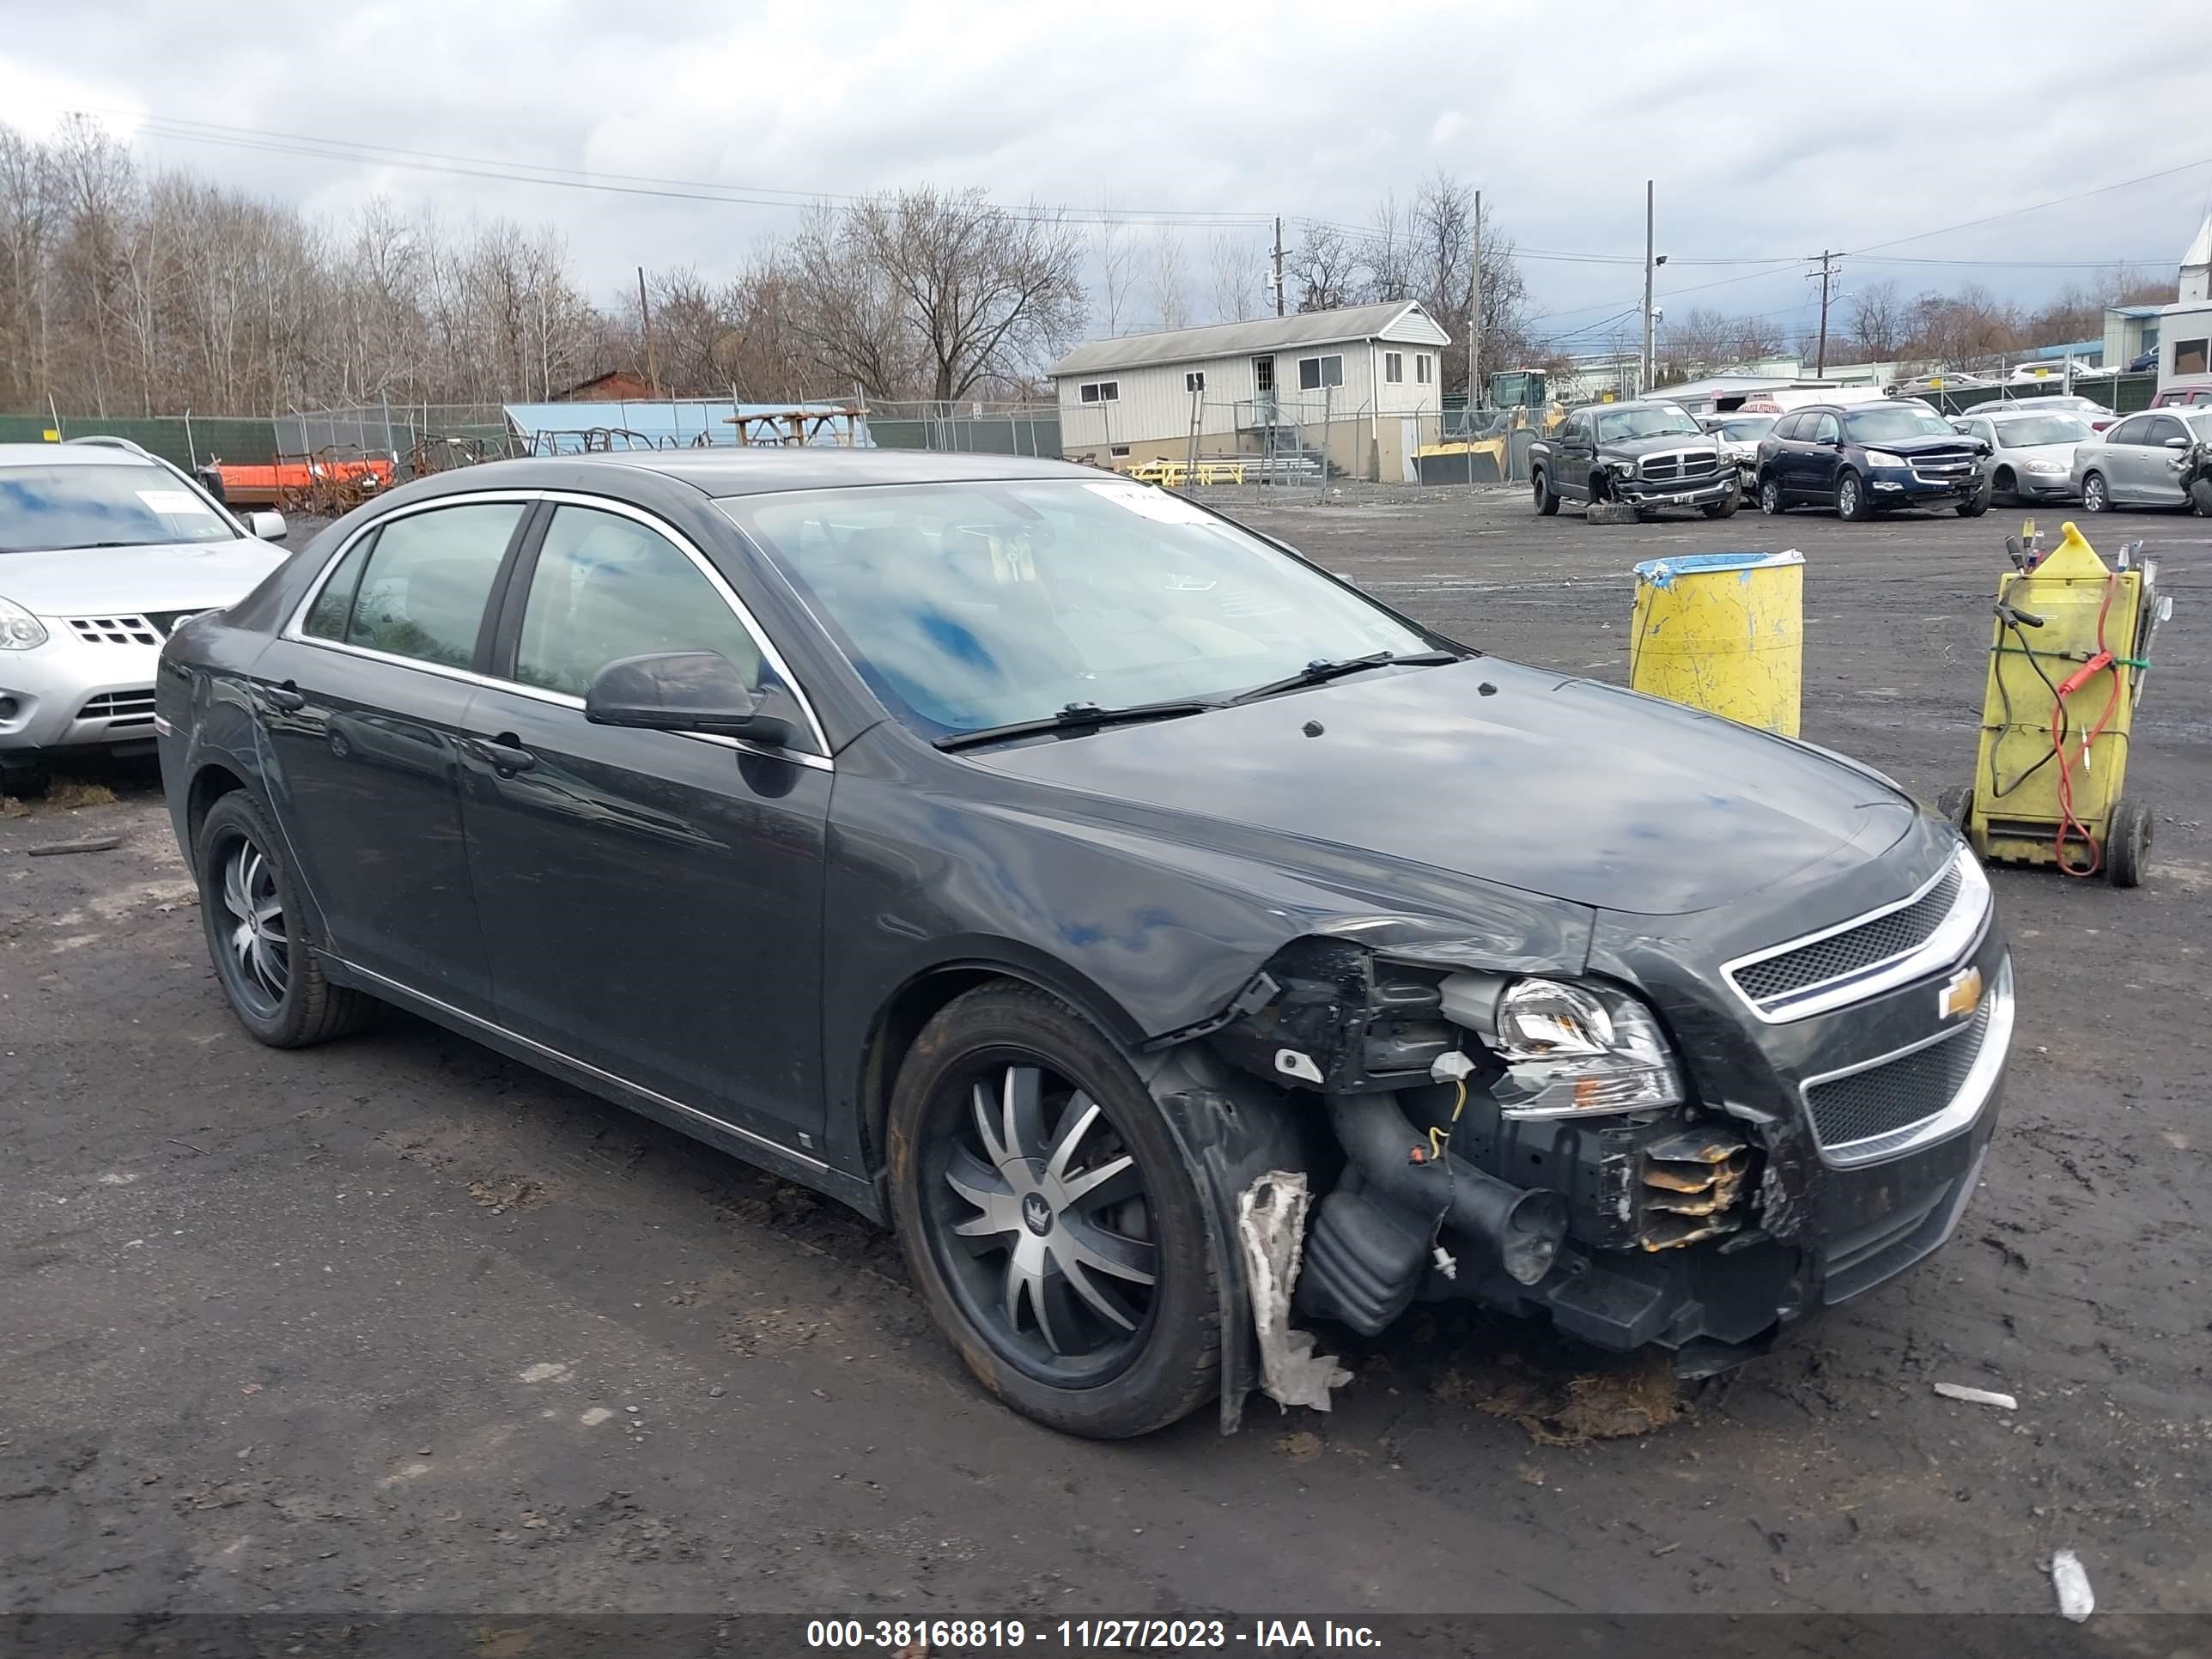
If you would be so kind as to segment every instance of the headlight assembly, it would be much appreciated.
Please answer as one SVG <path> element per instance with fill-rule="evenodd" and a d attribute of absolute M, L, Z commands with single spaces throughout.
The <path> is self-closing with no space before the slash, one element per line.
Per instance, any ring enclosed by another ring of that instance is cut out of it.
<path fill-rule="evenodd" d="M 1891 453 L 1871 449 L 1867 452 L 1867 459 L 1869 465 L 1874 466 L 1894 468 L 1904 468 L 1908 465 L 1902 457 Z"/>
<path fill-rule="evenodd" d="M 1680 1103 L 1685 1098 L 1681 1078 L 1664 1036 L 1644 1004 L 1627 993 L 1605 987 L 1530 977 L 1501 982 L 1492 975 L 1455 975 L 1443 983 L 1443 1011 L 1449 1018 L 1476 1032 L 1505 1066 L 1506 1075 L 1492 1088 L 1504 1116 L 1528 1119 L 1652 1109 Z"/>
<path fill-rule="evenodd" d="M 38 618 L 18 604 L 0 597 L 0 650 L 27 650 L 44 644 L 48 637 L 47 631 Z"/>

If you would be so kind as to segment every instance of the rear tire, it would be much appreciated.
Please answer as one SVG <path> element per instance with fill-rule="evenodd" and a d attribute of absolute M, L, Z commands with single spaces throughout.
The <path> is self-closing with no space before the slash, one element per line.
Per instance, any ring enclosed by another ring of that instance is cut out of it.
<path fill-rule="evenodd" d="M 1534 511 L 1540 516 L 1553 516 L 1558 514 L 1561 499 L 1551 489 L 1546 472 L 1540 467 L 1532 473 Z"/>
<path fill-rule="evenodd" d="M 1855 471 L 1845 470 L 1838 479 L 1837 488 L 1837 507 L 1839 518 L 1847 521 L 1862 522 L 1874 517 L 1874 507 L 1863 482 Z"/>
<path fill-rule="evenodd" d="M 365 994 L 327 982 L 280 842 L 256 803 L 242 790 L 222 796 L 207 811 L 195 839 L 193 863 L 199 885 L 204 927 L 219 981 L 233 1012 L 252 1037 L 273 1048 L 292 1048 L 323 1042 L 357 1030 L 373 1016 L 377 1004 Z"/>
<path fill-rule="evenodd" d="M 2100 514 L 2111 510 L 2108 485 L 2101 472 L 2092 471 L 2084 475 L 2081 501 L 2084 513 L 2089 514 Z"/>
<path fill-rule="evenodd" d="M 1175 1422 L 1219 1392 L 1222 1308 L 1202 1190 L 1194 1182 L 1158 1105 L 1115 1043 L 1063 1003 L 1030 987 L 1001 983 L 975 988 L 949 1004 L 924 1030 L 902 1065 L 890 1102 L 888 1143 L 892 1212 L 913 1277 L 933 1318 L 979 1381 L 1007 1406 L 1050 1427 L 1097 1439 L 1138 1437 Z"/>
<path fill-rule="evenodd" d="M 2104 852 L 2106 874 L 2113 887 L 2133 888 L 2139 885 L 2148 866 L 2154 839 L 2154 818 L 2148 808 L 2135 799 L 2124 798 L 2114 805 L 2108 825 Z"/>
<path fill-rule="evenodd" d="M 1779 516 L 1785 510 L 1778 482 L 1771 476 L 1760 481 L 1758 497 L 1760 512 L 1768 516 Z"/>

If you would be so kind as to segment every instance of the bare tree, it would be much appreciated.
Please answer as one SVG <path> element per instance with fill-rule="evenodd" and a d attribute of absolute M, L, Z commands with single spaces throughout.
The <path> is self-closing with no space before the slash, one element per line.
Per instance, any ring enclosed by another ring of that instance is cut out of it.
<path fill-rule="evenodd" d="M 1189 325 L 1188 281 L 1181 232 L 1164 226 L 1157 228 L 1150 252 L 1148 278 L 1156 328 L 1165 331 L 1180 329 Z"/>
<path fill-rule="evenodd" d="M 1101 214 L 1093 235 L 1094 257 L 1099 270 L 1098 311 L 1105 335 L 1113 336 L 1123 333 L 1131 295 L 1133 249 L 1127 224 L 1116 216 L 1109 202 L 1101 204 Z"/>
<path fill-rule="evenodd" d="M 1285 281 L 1297 289 L 1297 311 L 1303 312 L 1341 308 L 1358 302 L 1366 273 L 1362 249 L 1336 228 L 1327 224 L 1309 223 L 1297 246 L 1286 258 Z"/>
<path fill-rule="evenodd" d="M 1237 236 L 1226 231 L 1217 231 L 1210 240 L 1211 295 L 1212 319 L 1218 322 L 1244 321 L 1257 314 L 1264 255 L 1249 238 Z"/>
<path fill-rule="evenodd" d="M 1888 362 L 1896 359 L 1903 344 L 1905 320 L 1896 282 L 1886 279 L 1863 284 L 1851 297 L 1848 307 L 1849 336 L 1855 349 L 1869 362 Z"/>
<path fill-rule="evenodd" d="M 1388 193 L 1376 204 L 1365 259 L 1367 268 L 1366 298 L 1377 302 L 1402 301 L 1414 296 L 1414 231 L 1407 212 L 1399 204 L 1394 193 Z"/>

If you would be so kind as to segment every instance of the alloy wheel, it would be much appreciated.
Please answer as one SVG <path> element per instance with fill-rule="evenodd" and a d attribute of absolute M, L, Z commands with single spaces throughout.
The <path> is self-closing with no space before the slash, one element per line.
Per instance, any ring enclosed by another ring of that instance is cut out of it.
<path fill-rule="evenodd" d="M 1159 1252 L 1154 1241 L 1151 1198 L 1143 1171 L 1099 1102 L 1077 1085 L 1030 1059 L 996 1060 L 947 1082 L 936 1103 L 934 1131 L 925 1159 L 925 1202 L 930 1247 L 965 1313 L 1002 1358 L 1032 1376 L 1065 1388 L 1103 1382 L 1132 1363 L 1145 1345 L 1157 1297 Z"/>
<path fill-rule="evenodd" d="M 2094 514 L 2106 511 L 2107 505 L 2106 486 L 2101 475 L 2093 472 L 2085 478 L 2083 488 L 2083 505 L 2085 512 Z"/>
<path fill-rule="evenodd" d="M 267 1018 L 281 1008 L 290 984 L 290 961 L 282 902 L 273 863 L 253 842 L 241 835 L 228 841 L 222 852 L 218 891 L 226 920 L 222 924 L 227 975 L 234 990 L 256 1012 Z"/>

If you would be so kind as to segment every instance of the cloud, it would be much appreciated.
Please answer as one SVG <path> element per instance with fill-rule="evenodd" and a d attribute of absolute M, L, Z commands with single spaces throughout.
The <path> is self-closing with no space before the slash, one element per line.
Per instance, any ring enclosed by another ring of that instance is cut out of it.
<path fill-rule="evenodd" d="M 856 194 L 921 182 L 983 188 L 1003 200 L 1262 216 L 1363 224 L 1386 192 L 1403 202 L 1439 163 L 1484 189 L 1486 221 L 1522 246 L 1534 308 L 1574 327 L 1636 301 L 1640 276 L 1626 266 L 1534 257 L 1535 252 L 1641 256 L 1644 179 L 1656 178 L 1663 294 L 1673 306 L 1805 313 L 1810 292 L 1796 269 L 1711 264 L 1864 247 L 2190 161 L 2212 92 L 2212 9 L 2197 0 L 2138 0 L 2127 30 L 2102 40 L 2093 80 L 2048 43 L 2079 33 L 2079 6 L 2023 0 L 1996 7 L 1856 0 L 1851 37 L 1912 44 L 1877 74 L 1838 78 L 1811 60 L 1801 11 L 1736 0 L 1659 9 L 1629 0 L 1587 0 L 1574 11 L 1574 48 L 1620 42 L 1618 67 L 1562 72 L 1560 15 L 1408 0 L 1362 16 L 1259 28 L 1243 10 L 1128 3 L 1108 23 L 1026 3 L 655 7 L 584 0 L 529 8 L 366 0 L 307 28 L 290 0 L 230 0 L 216 28 L 193 8 L 121 0 L 100 7 L 15 8 L 0 46 L 0 106 L 20 126 L 58 100 L 493 160 L 781 189 L 794 206 L 712 204 L 141 137 L 148 159 L 341 216 L 374 189 L 458 221 L 504 215 L 561 229 L 586 280 L 610 296 L 637 264 L 732 272 L 760 239 L 787 229 L 809 192 Z M 2202 219 L 2211 167 L 2051 211 L 1898 246 L 1891 257 L 2174 260 Z M 1995 264 L 1981 270 L 1846 262 L 1844 285 L 1894 276 L 1910 292 L 1977 277 L 2002 295 L 2033 301 L 2087 273 Z M 2125 87 L 2124 124 L 2096 100 Z M 1194 259 L 1212 231 L 1185 231 Z"/>

